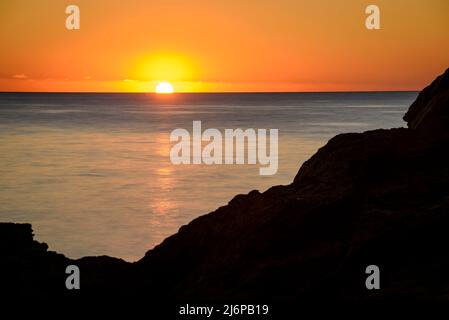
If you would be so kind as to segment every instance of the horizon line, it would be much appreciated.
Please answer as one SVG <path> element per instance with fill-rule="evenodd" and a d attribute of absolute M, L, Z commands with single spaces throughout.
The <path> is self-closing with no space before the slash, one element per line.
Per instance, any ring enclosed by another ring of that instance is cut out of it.
<path fill-rule="evenodd" d="M 168 96 L 182 94 L 277 94 L 300 93 L 377 93 L 400 92 L 419 92 L 422 90 L 363 90 L 343 91 L 338 91 L 215 91 L 193 92 L 175 92 L 168 94 L 161 94 L 154 92 L 139 92 L 129 91 L 131 92 L 122 91 L 116 92 L 118 91 L 0 91 L 0 94 L 16 94 L 20 93 L 29 94 L 96 94 L 148 94 L 162 96 Z"/>

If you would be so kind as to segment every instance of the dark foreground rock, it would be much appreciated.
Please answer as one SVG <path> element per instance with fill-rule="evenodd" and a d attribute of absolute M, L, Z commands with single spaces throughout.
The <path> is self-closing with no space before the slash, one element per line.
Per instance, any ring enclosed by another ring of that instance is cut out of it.
<path fill-rule="evenodd" d="M 140 261 L 133 264 L 109 257 L 91 257 L 74 261 L 48 251 L 45 245 L 32 240 L 30 225 L 0 224 L 0 265 L 2 277 L 7 277 L 5 289 L 29 296 L 68 294 L 64 286 L 66 265 L 74 263 L 80 267 L 82 274 L 82 294 L 100 293 L 121 296 L 138 296 L 156 299 L 202 300 L 251 299 L 288 300 L 293 299 L 340 299 L 359 300 L 404 298 L 425 299 L 449 299 L 449 289 L 449 179 L 449 71 L 447 71 L 422 91 L 405 116 L 409 127 L 338 135 L 332 139 L 301 167 L 292 184 L 273 187 L 263 193 L 253 191 L 246 195 L 238 195 L 225 206 L 194 220 L 145 255 Z M 365 268 L 373 263 L 381 269 L 381 290 L 367 290 L 365 286 Z"/>

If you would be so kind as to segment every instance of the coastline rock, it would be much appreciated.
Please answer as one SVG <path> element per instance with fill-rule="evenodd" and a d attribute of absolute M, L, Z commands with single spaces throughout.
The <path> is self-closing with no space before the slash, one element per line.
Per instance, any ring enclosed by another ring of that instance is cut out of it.
<path fill-rule="evenodd" d="M 1 277 L 0 296 L 14 297 L 19 296 L 33 298 L 56 298 L 79 295 L 80 292 L 66 290 L 65 283 L 67 275 L 65 271 L 67 266 L 75 263 L 83 272 L 83 289 L 90 295 L 100 292 L 107 294 L 111 292 L 111 287 L 122 286 L 125 278 L 124 268 L 130 264 L 120 259 L 108 257 L 86 257 L 76 260 L 70 259 L 61 254 L 49 251 L 47 243 L 41 243 L 33 239 L 34 235 L 30 224 L 0 223 L 0 273 Z"/>
<path fill-rule="evenodd" d="M 416 100 L 410 107 L 403 119 L 407 122 L 409 128 L 419 130 L 428 136 L 432 136 L 437 139 L 439 135 L 448 136 L 449 117 L 449 113 L 447 109 L 449 105 L 449 93 L 447 89 L 449 86 L 449 68 L 443 74 L 439 76 L 428 86 L 421 91 Z"/>
<path fill-rule="evenodd" d="M 65 256 L 53 252 L 47 251 L 48 247 L 47 244 L 38 242 L 33 239 L 33 232 L 30 224 L 0 223 L 0 259 L 1 291 L 2 295 L 13 295 L 30 296 L 47 295 L 51 296 L 60 291 L 64 288 L 65 278 L 64 274 L 65 264 L 69 261 Z"/>

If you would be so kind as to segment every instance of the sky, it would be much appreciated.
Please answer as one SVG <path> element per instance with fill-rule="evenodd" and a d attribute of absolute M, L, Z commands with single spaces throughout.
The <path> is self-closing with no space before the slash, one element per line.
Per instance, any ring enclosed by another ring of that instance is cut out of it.
<path fill-rule="evenodd" d="M 0 91 L 87 92 L 152 92 L 160 81 L 169 81 L 177 92 L 332 91 L 420 90 L 449 66 L 449 1 L 445 0 L 316 0 L 312 1 L 300 0 L 167 0 L 161 1 L 145 0 L 0 0 Z M 365 26 L 365 8 L 372 3 L 380 8 L 380 30 L 368 30 Z M 73 4 L 80 8 L 80 30 L 67 30 L 65 8 Z"/>

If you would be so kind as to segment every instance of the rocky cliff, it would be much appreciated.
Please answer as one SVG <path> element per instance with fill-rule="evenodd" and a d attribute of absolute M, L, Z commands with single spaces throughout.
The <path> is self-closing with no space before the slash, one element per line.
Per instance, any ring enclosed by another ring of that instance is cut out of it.
<path fill-rule="evenodd" d="M 338 299 L 361 300 L 398 298 L 433 299 L 449 299 L 449 256 L 446 246 L 449 238 L 449 152 L 449 69 L 421 92 L 404 117 L 409 127 L 337 135 L 303 164 L 291 185 L 273 187 L 263 193 L 256 191 L 234 197 L 227 205 L 194 220 L 145 255 L 140 261 L 131 264 L 115 258 L 93 257 L 73 261 L 55 253 L 48 252 L 46 246 L 33 241 L 29 225 L 0 224 L 1 275 L 8 274 L 8 286 L 17 292 L 28 295 L 41 294 L 54 295 L 64 291 L 65 265 L 75 263 L 83 272 L 83 294 L 102 292 L 116 295 L 141 296 L 163 299 L 200 299 L 204 300 L 251 299 L 287 300 L 292 299 Z M 365 267 L 372 264 L 379 266 L 381 273 L 381 290 L 367 290 L 365 286 Z"/>

